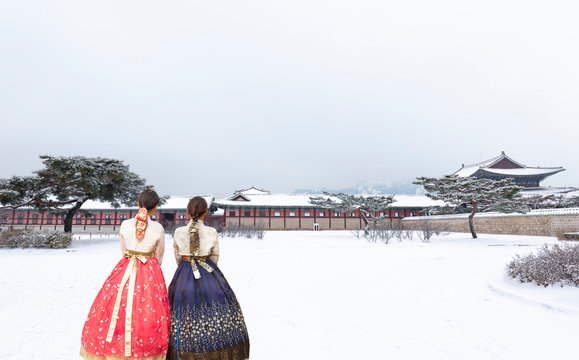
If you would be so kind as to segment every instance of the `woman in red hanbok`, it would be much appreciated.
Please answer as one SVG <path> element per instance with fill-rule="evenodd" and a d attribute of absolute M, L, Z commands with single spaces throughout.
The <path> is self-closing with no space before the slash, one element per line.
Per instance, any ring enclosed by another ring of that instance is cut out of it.
<path fill-rule="evenodd" d="M 123 221 L 120 230 L 120 242 L 123 256 L 103 285 L 91 307 L 82 332 L 80 356 L 88 360 L 110 359 L 114 360 L 129 359 L 164 360 L 167 352 L 170 322 L 169 305 L 165 281 L 160 267 L 164 251 L 164 229 L 160 224 L 151 220 L 150 216 L 154 214 L 159 204 L 159 197 L 154 190 L 145 190 L 139 197 L 139 212 L 136 218 Z"/>

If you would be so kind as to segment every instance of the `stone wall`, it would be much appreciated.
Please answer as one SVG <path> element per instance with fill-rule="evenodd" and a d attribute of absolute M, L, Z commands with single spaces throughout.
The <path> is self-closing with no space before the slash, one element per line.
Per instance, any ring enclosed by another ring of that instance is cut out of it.
<path fill-rule="evenodd" d="M 542 236 L 555 236 L 562 239 L 565 233 L 579 232 L 579 208 L 566 209 L 534 210 L 524 215 L 518 214 L 480 213 L 475 215 L 474 220 L 474 225 L 477 233 L 529 235 Z M 402 226 L 406 229 L 420 229 L 426 221 L 435 228 L 443 231 L 458 232 L 470 232 L 468 221 L 468 214 L 462 214 L 460 215 L 433 216 L 410 218 L 406 218 L 402 220 Z"/>

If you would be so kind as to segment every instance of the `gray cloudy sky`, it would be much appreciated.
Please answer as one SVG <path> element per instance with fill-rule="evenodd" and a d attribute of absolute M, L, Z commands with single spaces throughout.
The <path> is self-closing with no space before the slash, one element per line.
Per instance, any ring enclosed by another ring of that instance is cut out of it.
<path fill-rule="evenodd" d="M 530 166 L 563 166 L 568 170 L 547 180 L 544 185 L 579 186 L 578 138 L 579 60 L 579 5 L 574 1 L 438 1 L 300 0 L 198 1 L 17 1 L 4 1 L 0 6 L 0 110 L 2 135 L 0 176 L 25 175 L 40 167 L 39 154 L 101 156 L 121 159 L 165 194 L 213 193 L 223 197 L 242 187 L 254 185 L 278 192 L 290 192 L 297 188 L 345 188 L 363 180 L 380 183 L 410 181 L 417 176 L 437 176 L 456 171 L 462 163 L 473 163 L 499 155 L 501 151 Z"/>

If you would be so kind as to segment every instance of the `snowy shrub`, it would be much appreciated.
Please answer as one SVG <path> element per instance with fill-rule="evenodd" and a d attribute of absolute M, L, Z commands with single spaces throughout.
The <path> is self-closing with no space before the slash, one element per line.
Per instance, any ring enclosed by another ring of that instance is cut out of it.
<path fill-rule="evenodd" d="M 423 221 L 425 222 L 421 222 L 420 228 L 416 232 L 417 235 L 422 242 L 429 242 L 431 237 L 434 235 L 435 231 L 432 225 L 427 221 Z"/>
<path fill-rule="evenodd" d="M 409 240 L 413 240 L 414 230 L 406 229 L 402 231 L 403 235 L 403 238 Z"/>
<path fill-rule="evenodd" d="M 405 236 L 404 234 L 404 230 L 398 229 L 400 230 L 393 230 L 393 235 L 399 242 L 402 241 Z"/>
<path fill-rule="evenodd" d="M 369 242 L 375 242 L 379 241 L 385 244 L 388 244 L 393 236 L 394 231 L 390 229 L 388 225 L 382 224 L 374 224 L 368 231 L 366 237 Z"/>
<path fill-rule="evenodd" d="M 71 245 L 72 239 L 70 234 L 54 231 L 50 232 L 46 231 L 36 231 L 25 229 L 21 229 L 9 230 L 5 229 L 0 234 L 0 246 L 12 248 L 19 247 L 26 248 L 30 247 L 39 248 L 66 248 Z"/>
<path fill-rule="evenodd" d="M 562 245 L 556 244 L 551 246 L 545 245 L 535 254 L 530 254 L 522 257 L 518 255 L 508 264 L 508 272 L 511 277 L 518 279 L 522 282 L 530 282 L 535 283 L 540 286 L 545 286 L 557 284 L 564 285 L 571 285 L 579 287 L 579 246 L 566 244 Z"/>
<path fill-rule="evenodd" d="M 265 235 L 266 231 L 264 227 L 259 225 L 254 226 L 236 225 L 230 225 L 223 228 L 222 235 L 229 237 L 235 237 L 240 236 L 238 237 L 252 238 L 254 237 L 258 239 L 263 239 Z"/>

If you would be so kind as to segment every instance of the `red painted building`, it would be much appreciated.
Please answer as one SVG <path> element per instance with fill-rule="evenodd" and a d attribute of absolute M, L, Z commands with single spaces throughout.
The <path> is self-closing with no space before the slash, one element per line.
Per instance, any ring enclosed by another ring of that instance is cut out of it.
<path fill-rule="evenodd" d="M 345 213 L 337 213 L 333 211 L 315 206 L 310 203 L 310 195 L 294 195 L 272 194 L 268 191 L 252 187 L 247 189 L 236 191 L 231 197 L 215 201 L 215 205 L 223 211 L 223 221 L 226 226 L 256 226 L 273 230 L 312 230 L 316 224 L 319 229 L 334 229 L 338 230 L 363 228 L 363 221 L 358 210 Z M 423 209 L 430 206 L 441 205 L 441 202 L 435 201 L 425 196 L 396 195 L 394 203 L 386 209 L 372 214 L 377 217 L 400 218 L 412 216 L 420 216 Z"/>

